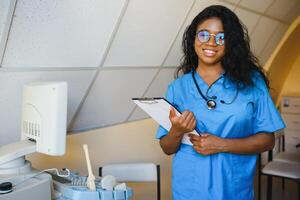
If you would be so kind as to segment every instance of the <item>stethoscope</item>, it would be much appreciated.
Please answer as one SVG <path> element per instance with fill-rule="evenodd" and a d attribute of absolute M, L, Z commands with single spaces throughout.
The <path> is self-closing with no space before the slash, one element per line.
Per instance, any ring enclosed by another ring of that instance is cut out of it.
<path fill-rule="evenodd" d="M 217 96 L 208 96 L 208 92 L 213 85 L 221 78 L 222 78 L 222 76 L 220 77 L 211 84 L 208 88 L 206 92 L 206 95 L 203 94 L 195 78 L 195 69 L 192 74 L 193 80 L 196 87 L 198 91 L 201 96 L 206 102 L 207 108 L 210 110 L 214 110 L 216 108 L 217 104 L 216 100 L 217 98 Z M 220 103 L 228 105 L 232 104 L 236 99 L 238 95 L 238 87 L 235 88 L 237 88 L 236 91 L 234 98 L 229 102 L 223 101 L 225 100 L 220 100 Z"/>

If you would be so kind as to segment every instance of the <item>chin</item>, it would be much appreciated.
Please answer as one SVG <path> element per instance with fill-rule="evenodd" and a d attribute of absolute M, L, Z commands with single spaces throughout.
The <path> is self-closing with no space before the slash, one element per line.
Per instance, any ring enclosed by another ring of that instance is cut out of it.
<path fill-rule="evenodd" d="M 219 64 L 221 62 L 220 59 L 212 58 L 203 58 L 205 59 L 200 59 L 204 64 L 209 65 Z"/>

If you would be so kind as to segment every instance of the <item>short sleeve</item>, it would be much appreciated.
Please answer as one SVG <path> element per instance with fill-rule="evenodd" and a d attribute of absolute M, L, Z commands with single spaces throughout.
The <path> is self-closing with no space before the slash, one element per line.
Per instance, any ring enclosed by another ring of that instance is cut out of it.
<path fill-rule="evenodd" d="M 285 125 L 269 93 L 269 91 L 264 81 L 261 76 L 257 78 L 255 83 L 256 97 L 254 115 L 254 123 L 253 127 L 254 129 L 254 133 L 264 132 L 271 133 L 279 130 L 285 128 Z"/>
<path fill-rule="evenodd" d="M 170 103 L 174 105 L 174 96 L 173 87 L 171 83 L 168 87 L 165 97 Z M 168 133 L 168 131 L 161 126 L 159 126 L 159 127 L 156 134 L 156 138 L 159 139 L 160 139 Z"/>

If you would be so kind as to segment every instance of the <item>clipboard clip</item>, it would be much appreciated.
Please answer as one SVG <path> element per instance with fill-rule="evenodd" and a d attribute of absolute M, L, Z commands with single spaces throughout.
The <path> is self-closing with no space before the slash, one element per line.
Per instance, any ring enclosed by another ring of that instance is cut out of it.
<path fill-rule="evenodd" d="M 154 98 L 148 97 L 144 97 L 142 98 L 136 98 L 136 101 L 137 99 L 140 103 L 151 104 L 155 104 L 159 102 Z"/>

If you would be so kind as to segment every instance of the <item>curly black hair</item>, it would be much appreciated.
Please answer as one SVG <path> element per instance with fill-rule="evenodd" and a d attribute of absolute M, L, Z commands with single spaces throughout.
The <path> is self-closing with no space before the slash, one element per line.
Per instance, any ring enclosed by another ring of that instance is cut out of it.
<path fill-rule="evenodd" d="M 194 48 L 194 43 L 198 25 L 210 18 L 216 18 L 220 19 L 223 25 L 225 37 L 225 54 L 221 60 L 221 63 L 225 71 L 228 78 L 239 85 L 245 86 L 254 85 L 251 76 L 254 71 L 258 72 L 264 80 L 269 89 L 269 82 L 262 68 L 259 64 L 258 59 L 253 54 L 250 49 L 250 45 L 248 31 L 246 27 L 239 19 L 233 11 L 221 5 L 212 5 L 201 11 L 193 20 L 191 24 L 187 27 L 183 36 L 182 46 L 184 55 L 182 57 L 180 65 L 176 71 L 175 77 L 178 77 L 181 72 L 184 74 L 196 69 L 198 65 L 198 57 Z"/>

